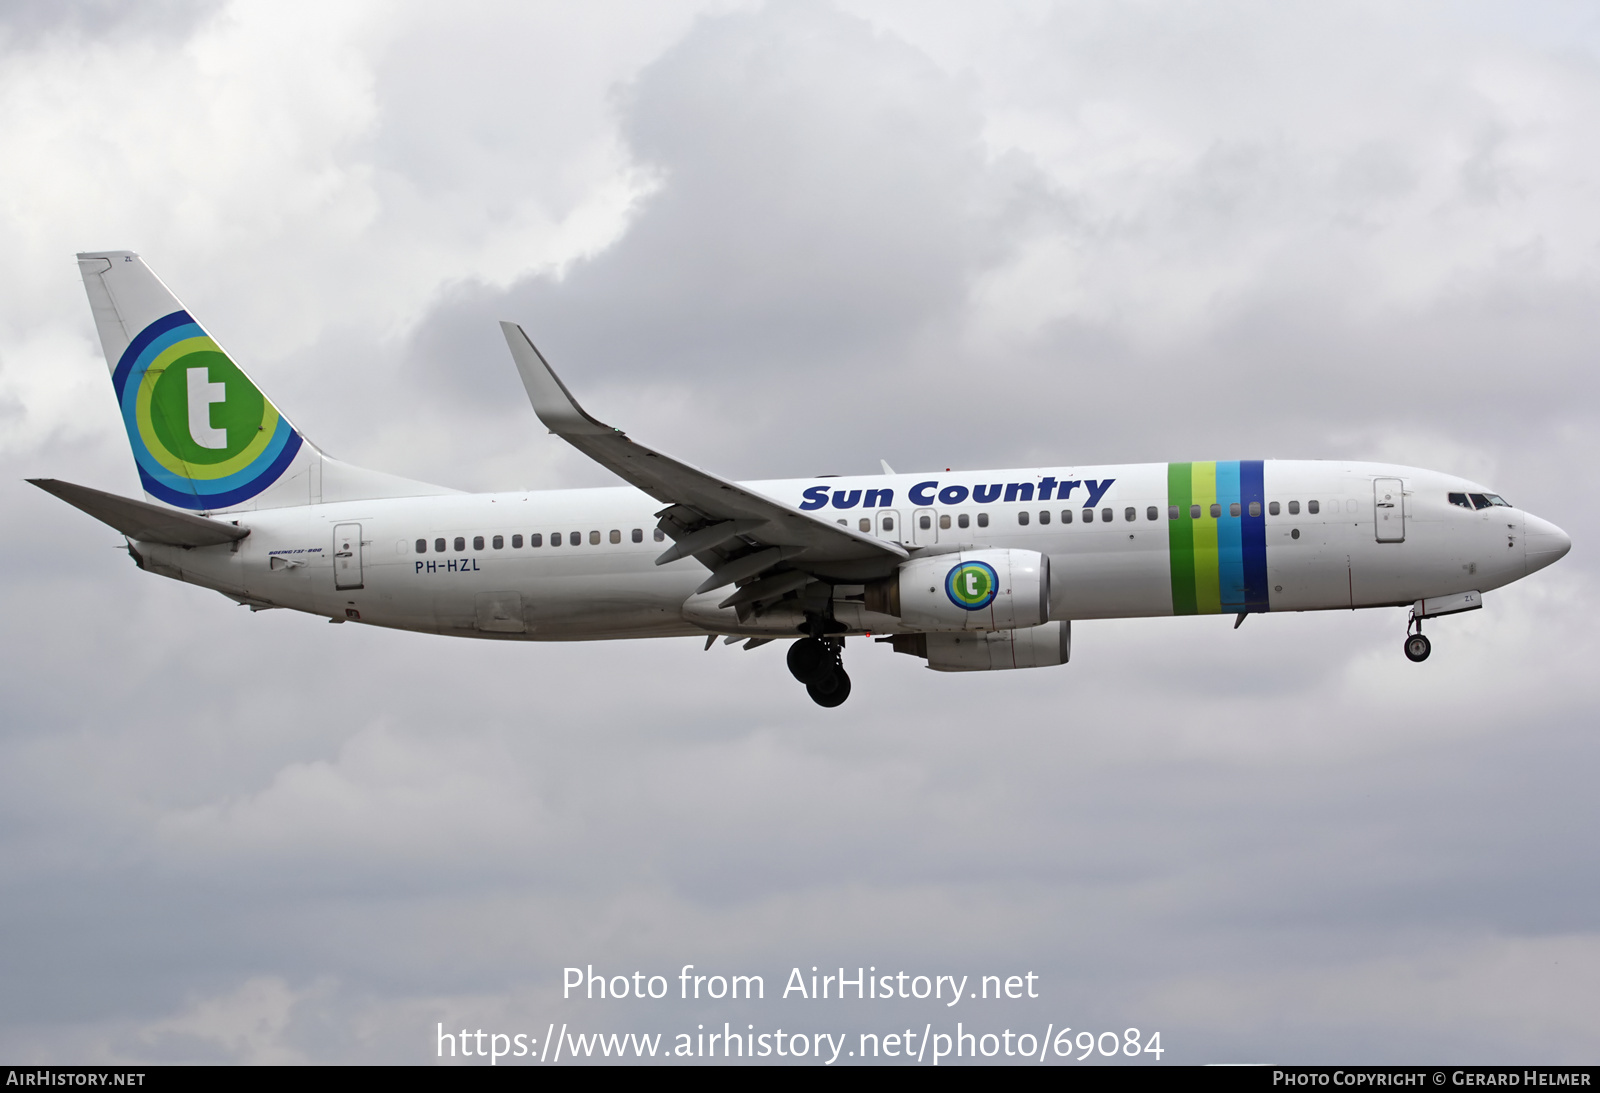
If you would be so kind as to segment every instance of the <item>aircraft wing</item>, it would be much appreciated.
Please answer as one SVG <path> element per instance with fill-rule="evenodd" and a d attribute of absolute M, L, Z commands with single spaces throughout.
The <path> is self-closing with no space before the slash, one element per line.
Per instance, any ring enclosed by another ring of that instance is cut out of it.
<path fill-rule="evenodd" d="M 851 583 L 885 577 L 910 555 L 899 544 L 884 541 L 818 517 L 636 443 L 620 431 L 593 418 L 580 407 L 519 325 L 502 321 L 501 326 L 536 414 L 549 430 L 625 480 L 666 504 L 658 524 L 675 543 L 657 562 L 661 565 L 692 554 L 714 572 L 698 592 L 737 583 L 740 588 L 723 604 L 736 607 L 778 597 L 799 586 L 798 574 Z"/>
<path fill-rule="evenodd" d="M 207 518 L 55 479 L 27 479 L 33 484 L 87 513 L 134 540 L 188 547 L 219 545 L 242 539 L 250 534 L 250 529 L 226 522 Z"/>

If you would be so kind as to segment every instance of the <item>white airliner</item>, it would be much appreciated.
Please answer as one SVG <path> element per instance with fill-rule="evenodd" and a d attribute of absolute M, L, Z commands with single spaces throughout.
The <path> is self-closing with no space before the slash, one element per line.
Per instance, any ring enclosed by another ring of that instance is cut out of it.
<path fill-rule="evenodd" d="M 695 636 L 754 646 L 789 638 L 788 668 L 821 706 L 839 706 L 851 691 L 841 657 L 846 636 L 873 637 L 944 672 L 1064 665 L 1069 657 L 1071 620 L 1175 615 L 1265 612 L 1400 607 L 1409 611 L 1404 652 L 1414 662 L 1429 656 L 1422 620 L 1482 607 L 1482 595 L 1552 564 L 1571 548 L 1567 534 L 1475 483 L 1435 471 L 1375 463 L 1255 460 L 895 474 L 734 483 L 643 446 L 582 410 L 518 325 L 501 324 L 536 415 L 554 433 L 629 483 L 615 488 L 470 494 L 361 469 L 328 457 L 300 434 L 133 252 L 80 253 L 79 264 L 147 502 L 46 478 L 31 481 L 121 532 L 139 568 L 216 590 L 251 609 L 288 608 L 346 621 L 440 634 L 533 641 Z"/>

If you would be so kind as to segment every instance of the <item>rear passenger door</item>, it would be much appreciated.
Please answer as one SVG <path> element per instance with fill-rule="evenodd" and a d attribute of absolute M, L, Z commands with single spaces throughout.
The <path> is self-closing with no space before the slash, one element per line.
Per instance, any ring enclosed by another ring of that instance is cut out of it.
<path fill-rule="evenodd" d="M 334 530 L 333 548 L 336 590 L 354 590 L 363 588 L 361 529 L 360 523 L 338 524 Z"/>

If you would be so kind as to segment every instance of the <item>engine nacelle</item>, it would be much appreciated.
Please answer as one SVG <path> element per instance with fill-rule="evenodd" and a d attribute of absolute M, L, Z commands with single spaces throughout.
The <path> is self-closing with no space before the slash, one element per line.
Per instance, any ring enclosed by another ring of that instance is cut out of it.
<path fill-rule="evenodd" d="M 901 566 L 897 578 L 868 589 L 868 607 L 898 617 L 907 628 L 928 632 L 1013 630 L 1039 626 L 1049 619 L 1049 562 L 1047 556 L 1033 551 L 1009 549 L 981 549 L 914 559 Z"/>
<path fill-rule="evenodd" d="M 1053 621 L 1027 629 L 961 633 L 933 633 L 896 635 L 888 639 L 895 651 L 926 658 L 929 669 L 949 672 L 1001 670 L 1059 665 L 1069 662 L 1071 634 L 1070 621 Z"/>

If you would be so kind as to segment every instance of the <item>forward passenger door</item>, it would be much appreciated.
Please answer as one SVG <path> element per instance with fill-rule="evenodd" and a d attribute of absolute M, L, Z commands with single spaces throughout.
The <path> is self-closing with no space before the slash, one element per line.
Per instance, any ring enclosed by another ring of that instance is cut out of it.
<path fill-rule="evenodd" d="M 1376 478 L 1373 485 L 1374 494 L 1375 532 L 1377 542 L 1403 542 L 1405 538 L 1405 521 L 1403 480 L 1394 478 Z"/>

